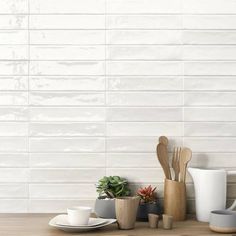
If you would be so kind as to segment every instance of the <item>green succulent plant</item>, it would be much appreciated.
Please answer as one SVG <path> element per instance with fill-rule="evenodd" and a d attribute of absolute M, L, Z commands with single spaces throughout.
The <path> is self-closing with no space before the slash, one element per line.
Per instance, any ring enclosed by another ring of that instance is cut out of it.
<path fill-rule="evenodd" d="M 129 196 L 130 194 L 130 190 L 128 187 L 128 181 L 124 178 L 122 178 L 118 176 L 108 176 L 110 177 L 104 176 L 103 178 L 99 180 L 98 184 L 96 185 L 97 191 L 99 194 L 99 199 L 109 198 L 113 198 L 125 196 Z"/>

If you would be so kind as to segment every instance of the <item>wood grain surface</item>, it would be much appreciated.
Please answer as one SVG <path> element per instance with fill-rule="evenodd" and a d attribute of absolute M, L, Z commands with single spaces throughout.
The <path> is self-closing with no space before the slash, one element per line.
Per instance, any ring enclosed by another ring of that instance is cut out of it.
<path fill-rule="evenodd" d="M 48 225 L 49 220 L 57 214 L 0 214 L 0 235 L 3 236 L 67 236 L 71 233 L 66 233 L 53 228 Z M 178 222 L 174 223 L 172 230 L 162 230 L 162 220 L 160 223 L 158 229 L 152 229 L 148 227 L 148 222 L 137 222 L 135 229 L 131 230 L 118 230 L 117 225 L 115 224 L 102 229 L 85 233 L 74 233 L 70 235 L 95 236 L 95 235 L 108 236 L 137 236 L 172 235 L 180 235 L 184 236 L 191 235 L 219 235 L 209 230 L 208 224 L 198 222 L 194 220 L 186 220 L 188 221 Z"/>

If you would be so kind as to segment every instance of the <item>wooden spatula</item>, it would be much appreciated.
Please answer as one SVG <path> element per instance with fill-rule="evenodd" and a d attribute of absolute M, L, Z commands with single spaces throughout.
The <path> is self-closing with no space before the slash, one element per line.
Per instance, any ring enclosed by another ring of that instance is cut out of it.
<path fill-rule="evenodd" d="M 172 162 L 172 167 L 174 171 L 175 176 L 174 180 L 177 181 L 179 181 L 179 176 L 180 168 L 179 161 L 181 149 L 181 147 L 174 147 Z"/>
<path fill-rule="evenodd" d="M 191 160 L 192 155 L 192 151 L 188 148 L 183 148 L 180 154 L 179 165 L 180 163 L 180 182 L 185 182 L 186 176 L 186 171 L 188 162 Z"/>
<path fill-rule="evenodd" d="M 165 174 L 165 176 L 167 179 L 171 179 L 171 174 L 169 164 L 169 160 L 168 155 L 167 146 L 162 143 L 159 143 L 157 146 L 156 150 L 157 152 L 157 156 L 160 163 L 162 167 Z"/>
<path fill-rule="evenodd" d="M 159 143 L 162 143 L 167 146 L 168 144 L 168 138 L 165 136 L 160 136 L 159 139 Z"/>

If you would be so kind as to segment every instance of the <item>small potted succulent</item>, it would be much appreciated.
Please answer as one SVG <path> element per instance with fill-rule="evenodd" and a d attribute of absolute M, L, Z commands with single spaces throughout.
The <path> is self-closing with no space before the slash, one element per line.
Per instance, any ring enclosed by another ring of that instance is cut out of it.
<path fill-rule="evenodd" d="M 137 194 L 140 198 L 141 199 L 140 202 L 137 215 L 137 219 L 143 221 L 147 221 L 148 219 L 148 214 L 151 213 L 161 215 L 162 213 L 162 209 L 158 200 L 156 192 L 156 187 L 154 188 L 150 185 L 148 186 L 143 188 L 139 188 L 137 192 Z"/>
<path fill-rule="evenodd" d="M 116 197 L 120 197 L 129 196 L 130 194 L 130 190 L 128 187 L 128 181 L 124 178 L 122 178 L 118 176 L 104 176 L 103 178 L 99 180 L 98 184 L 96 186 L 99 196 L 96 200 L 95 205 L 95 211 L 96 215 L 102 218 L 116 218 L 115 213 L 115 199 Z"/>

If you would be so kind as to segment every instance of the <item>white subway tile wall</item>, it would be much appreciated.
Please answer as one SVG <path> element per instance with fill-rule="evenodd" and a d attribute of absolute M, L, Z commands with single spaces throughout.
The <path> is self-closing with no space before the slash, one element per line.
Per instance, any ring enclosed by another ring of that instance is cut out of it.
<path fill-rule="evenodd" d="M 140 186 L 152 184 L 158 187 L 159 195 L 163 199 L 163 172 L 156 158 L 155 149 L 159 135 L 167 135 L 170 140 L 170 156 L 174 145 L 182 145 L 190 147 L 193 151 L 192 166 L 209 167 L 232 169 L 236 168 L 236 0 L 59 0 L 0 0 L 0 212 L 64 212 L 68 206 L 81 204 L 93 206 L 96 195 L 95 183 L 104 175 L 120 175 L 128 179 L 133 192 Z M 188 175 L 187 189 L 189 212 L 194 211 L 194 194 L 192 182 Z M 236 198 L 236 178 L 232 176 L 228 180 L 228 201 Z"/>

